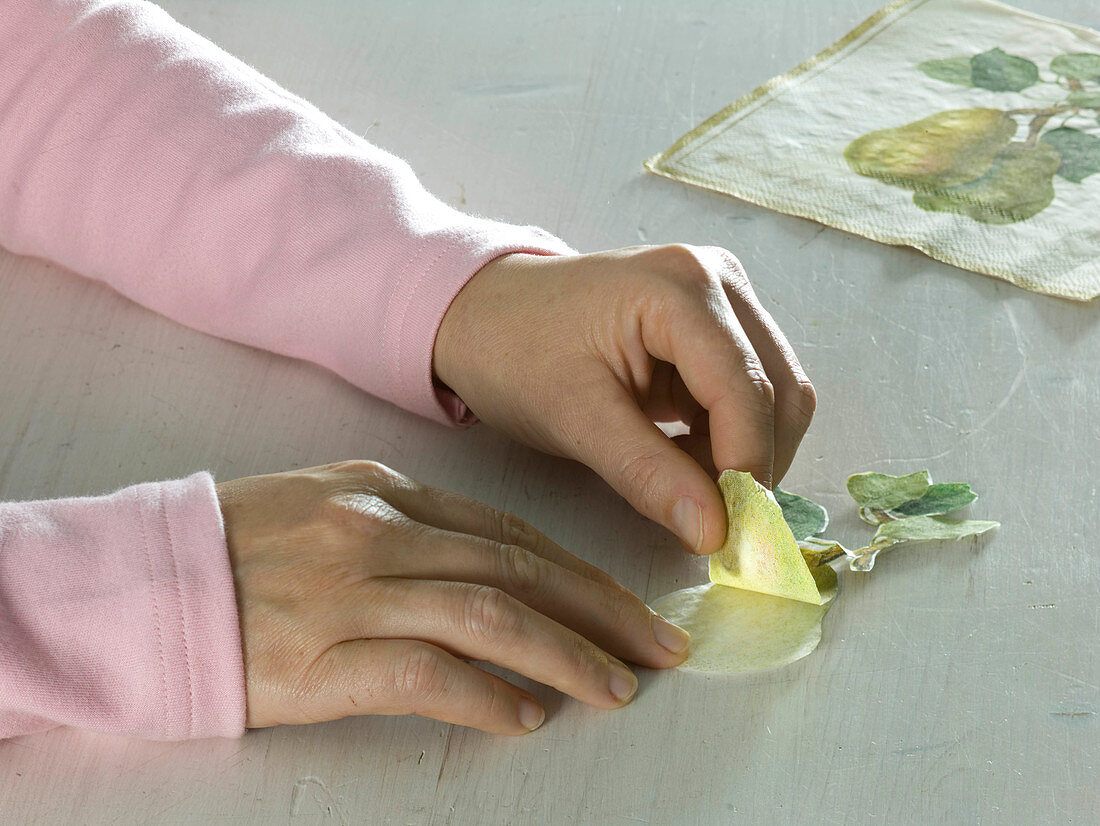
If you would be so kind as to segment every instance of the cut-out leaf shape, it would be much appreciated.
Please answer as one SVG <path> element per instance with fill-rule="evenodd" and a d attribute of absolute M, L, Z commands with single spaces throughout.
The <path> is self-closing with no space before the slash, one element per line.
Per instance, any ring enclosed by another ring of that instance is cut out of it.
<path fill-rule="evenodd" d="M 1019 92 L 1036 83 L 1039 78 L 1038 66 L 1026 58 L 1010 55 L 998 47 L 974 56 L 970 60 L 972 85 L 994 91 L 1006 91 Z"/>
<path fill-rule="evenodd" d="M 774 498 L 781 508 L 784 519 L 797 542 L 812 536 L 822 533 L 828 525 L 828 516 L 824 507 L 804 497 L 786 492 L 776 488 L 774 492 Z"/>
<path fill-rule="evenodd" d="M 1100 138 L 1069 127 L 1059 127 L 1043 133 L 1041 143 L 1048 143 L 1058 151 L 1061 157 L 1061 163 L 1056 172 L 1062 177 L 1075 183 L 1080 183 L 1087 177 L 1100 171 Z"/>
<path fill-rule="evenodd" d="M 989 171 L 979 179 L 965 184 L 933 192 L 920 192 L 913 194 L 914 205 L 928 211 L 957 213 L 986 224 L 1001 225 L 1022 221 L 1032 217 L 1047 207 L 1054 199 L 1053 177 L 1063 160 L 1057 149 L 1042 140 L 1032 146 L 1022 143 L 1010 143 L 995 157 Z"/>
<path fill-rule="evenodd" d="M 653 603 L 653 610 L 689 632 L 692 640 L 690 652 L 681 669 L 710 673 L 744 673 L 781 667 L 804 657 L 816 648 L 821 638 L 821 621 L 837 592 L 837 574 L 827 565 L 814 570 L 815 586 L 821 595 L 820 604 L 812 604 L 710 583 L 667 594 Z"/>
<path fill-rule="evenodd" d="M 925 61 L 916 67 L 932 78 L 957 85 L 973 86 L 971 75 L 972 73 L 970 57 L 958 57 Z"/>
<path fill-rule="evenodd" d="M 897 518 L 920 516 L 944 515 L 964 507 L 977 499 L 977 495 L 971 490 L 969 485 L 964 483 L 939 483 L 930 485 L 923 495 L 918 499 L 901 504 L 889 510 L 889 514 Z"/>
<path fill-rule="evenodd" d="M 847 551 L 851 570 L 861 572 L 872 570 L 879 553 L 901 544 L 922 542 L 955 540 L 980 534 L 1000 525 L 996 522 L 972 520 L 957 520 L 939 516 L 915 516 L 888 522 L 880 526 L 869 546 L 853 551 Z"/>
<path fill-rule="evenodd" d="M 812 573 L 819 567 L 825 565 L 834 560 L 846 556 L 851 556 L 852 552 L 833 540 L 810 538 L 799 541 L 799 547 Z"/>
<path fill-rule="evenodd" d="M 1100 109 L 1100 91 L 1079 90 L 1071 92 L 1068 96 L 1067 100 L 1070 105 L 1087 109 Z"/>
<path fill-rule="evenodd" d="M 729 527 L 727 537 L 721 549 L 709 557 L 710 580 L 719 584 L 817 604 L 822 600 L 814 579 L 783 516 L 783 512 L 770 491 L 757 483 L 749 473 L 726 470 L 719 477 L 718 484 L 725 498 Z"/>
<path fill-rule="evenodd" d="M 853 551 L 849 552 L 849 564 L 850 570 L 857 572 L 868 572 L 873 569 L 877 556 L 880 552 L 889 548 L 896 544 L 902 544 L 895 542 L 887 542 L 881 545 L 873 545 Z"/>
<path fill-rule="evenodd" d="M 981 534 L 1000 525 L 996 521 L 958 520 L 940 516 L 914 516 L 893 521 L 880 525 L 872 541 L 872 546 L 885 543 L 918 542 L 954 540 Z"/>
<path fill-rule="evenodd" d="M 1052 71 L 1061 76 L 1081 81 L 1100 80 L 1100 54 L 1082 53 L 1058 55 L 1051 62 L 1050 67 Z"/>
<path fill-rule="evenodd" d="M 870 472 L 852 475 L 847 482 L 847 488 L 851 496 L 861 508 L 861 518 L 874 525 L 890 517 L 875 518 L 869 513 L 865 515 L 864 511 L 888 511 L 915 499 L 920 499 L 931 485 L 928 470 L 922 470 L 905 476 L 894 476 Z"/>

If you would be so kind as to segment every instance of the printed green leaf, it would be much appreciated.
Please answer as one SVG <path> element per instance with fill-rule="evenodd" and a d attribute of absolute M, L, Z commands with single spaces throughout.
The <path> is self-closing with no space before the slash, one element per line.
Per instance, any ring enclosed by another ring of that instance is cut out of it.
<path fill-rule="evenodd" d="M 828 524 L 828 516 L 824 507 L 806 498 L 777 489 L 772 492 L 782 511 L 783 518 L 792 532 L 796 541 L 800 541 L 823 532 Z"/>
<path fill-rule="evenodd" d="M 920 63 L 917 68 L 932 78 L 954 84 L 966 86 L 973 86 L 972 79 L 972 72 L 970 58 L 966 57 L 956 57 L 952 58 L 931 60 Z"/>
<path fill-rule="evenodd" d="M 1081 81 L 1100 80 L 1100 54 L 1082 53 L 1058 55 L 1051 62 L 1050 67 L 1052 71 L 1061 76 Z"/>
<path fill-rule="evenodd" d="M 932 484 L 921 497 L 890 509 L 889 514 L 897 518 L 948 514 L 973 502 L 977 497 L 968 484 L 962 483 Z"/>
<path fill-rule="evenodd" d="M 920 499 L 931 485 L 927 469 L 915 473 L 899 477 L 876 473 L 862 473 L 851 476 L 847 482 L 847 488 L 851 496 L 862 509 L 888 511 L 914 499 Z"/>
<path fill-rule="evenodd" d="M 999 526 L 998 522 L 974 520 L 956 520 L 941 516 L 913 516 L 886 523 L 880 526 L 872 540 L 872 546 L 905 542 L 918 542 L 952 540 L 980 534 Z"/>
<path fill-rule="evenodd" d="M 970 58 L 972 85 L 994 91 L 1006 91 L 1019 92 L 1037 82 L 1039 78 L 1038 66 L 1026 58 L 1010 55 L 998 47 Z"/>
<path fill-rule="evenodd" d="M 1070 93 L 1067 99 L 1069 104 L 1082 108 L 1091 109 L 1100 109 L 1100 92 L 1096 91 L 1081 90 Z"/>
<path fill-rule="evenodd" d="M 1050 144 L 1060 153 L 1062 160 L 1056 174 L 1075 183 L 1080 183 L 1087 177 L 1100 171 L 1100 138 L 1069 127 L 1058 127 L 1042 134 L 1042 142 Z"/>

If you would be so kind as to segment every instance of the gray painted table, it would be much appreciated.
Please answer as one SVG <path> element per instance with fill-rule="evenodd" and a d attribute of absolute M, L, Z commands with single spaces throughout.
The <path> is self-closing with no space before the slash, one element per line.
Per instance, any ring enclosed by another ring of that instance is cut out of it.
<path fill-rule="evenodd" d="M 1100 692 L 1097 461 L 1100 456 L 1100 308 L 1039 296 L 926 258 L 645 174 L 640 162 L 726 103 L 824 47 L 876 9 L 879 0 L 637 3 L 586 2 L 169 2 L 169 12 L 379 144 L 408 158 L 432 192 L 467 210 L 547 227 L 583 250 L 675 241 L 723 245 L 737 252 L 820 390 L 820 412 L 786 482 L 830 507 L 841 539 L 863 536 L 842 487 L 849 472 L 930 469 L 937 479 L 971 481 L 983 495 L 973 514 L 1004 522 L 989 539 L 890 553 L 869 576 L 842 573 L 842 597 L 826 619 L 824 643 L 811 657 L 779 671 L 737 680 L 641 671 L 639 696 L 626 710 L 603 714 L 535 685 L 550 714 L 543 729 L 523 739 L 498 738 L 417 718 L 374 718 L 253 732 L 240 741 L 150 743 L 66 730 L 0 743 L 0 823 L 540 824 L 545 823 L 1100 823 Z M 207 468 L 223 479 L 356 457 L 376 458 L 408 474 L 519 513 L 647 599 L 705 579 L 704 568 L 581 467 L 537 454 L 485 428 L 454 433 L 374 400 L 320 369 L 194 333 L 48 264 L 0 253 L 0 498 L 82 495 Z M 1100 5 L 1091 0 L 1019 0 L 1027 9 L 1100 28 Z"/>

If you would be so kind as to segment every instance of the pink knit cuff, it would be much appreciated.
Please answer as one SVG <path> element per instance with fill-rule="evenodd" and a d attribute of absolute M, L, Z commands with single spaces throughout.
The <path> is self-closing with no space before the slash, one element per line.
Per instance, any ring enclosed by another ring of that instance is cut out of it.
<path fill-rule="evenodd" d="M 176 701 L 168 696 L 168 715 L 164 738 L 238 737 L 244 734 L 246 710 L 242 645 L 232 569 L 229 560 L 221 512 L 211 474 L 202 471 L 182 480 L 158 484 L 166 539 L 156 537 L 165 555 L 153 555 L 159 562 L 165 582 L 161 587 L 165 597 L 165 646 L 175 664 L 165 680 Z M 166 584 L 174 578 L 175 588 Z"/>
<path fill-rule="evenodd" d="M 211 475 L 202 471 L 182 480 L 134 485 L 106 496 L 0 504 L 0 738 L 62 725 L 161 740 L 242 735 L 245 721 L 245 691 L 238 614 L 220 511 Z"/>

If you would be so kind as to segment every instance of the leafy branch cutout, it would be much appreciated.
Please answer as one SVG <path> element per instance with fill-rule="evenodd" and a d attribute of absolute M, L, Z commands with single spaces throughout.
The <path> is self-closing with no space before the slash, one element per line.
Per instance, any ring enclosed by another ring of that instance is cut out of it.
<path fill-rule="evenodd" d="M 849 550 L 836 541 L 820 538 L 828 524 L 827 513 L 823 507 L 803 497 L 777 490 L 774 495 L 808 565 L 813 568 L 844 556 L 848 557 L 851 570 L 867 572 L 873 568 L 878 553 L 901 544 L 932 541 L 954 540 L 981 534 L 1000 525 L 993 521 L 951 519 L 947 515 L 972 503 L 977 497 L 968 484 L 960 483 L 933 484 L 926 469 L 903 477 L 874 473 L 855 474 L 848 479 L 847 489 L 859 508 L 861 519 L 878 528 L 869 544 L 856 550 Z"/>
<path fill-rule="evenodd" d="M 854 571 L 870 571 L 879 552 L 902 543 L 961 538 L 987 531 L 998 523 L 950 519 L 944 516 L 977 498 L 966 484 L 933 484 L 926 470 L 900 477 L 869 473 L 851 476 L 847 485 L 865 520 L 878 528 L 869 545 L 851 552 L 835 541 L 818 538 L 828 525 L 826 509 L 808 499 L 779 490 L 769 492 L 748 473 L 726 470 L 717 479 L 727 508 L 729 528 L 723 547 L 709 558 L 709 582 L 676 591 L 656 599 L 652 609 L 689 632 L 692 639 L 689 656 L 679 667 L 684 670 L 711 673 L 745 673 L 786 666 L 812 653 L 822 638 L 822 620 L 838 593 L 838 578 L 829 561 L 846 555 Z"/>
<path fill-rule="evenodd" d="M 1037 63 L 995 48 L 980 54 L 925 61 L 916 67 L 926 75 L 941 82 L 998 92 L 1019 92 L 1034 86 L 1048 86 L 1060 96 L 1041 106 L 1014 109 L 976 108 L 946 110 L 902 126 L 870 132 L 849 143 L 843 155 L 854 172 L 912 192 L 914 204 L 925 211 L 953 212 L 987 224 L 1012 224 L 1035 216 L 1054 200 L 1053 176 L 1078 184 L 1100 170 L 1100 54 L 1082 53 L 1056 55 L 1049 64 L 1054 80 L 1043 80 Z M 1074 117 L 1096 121 L 1080 128 L 1065 126 Z M 1015 139 L 1025 125 L 1027 130 L 1024 139 Z"/>

